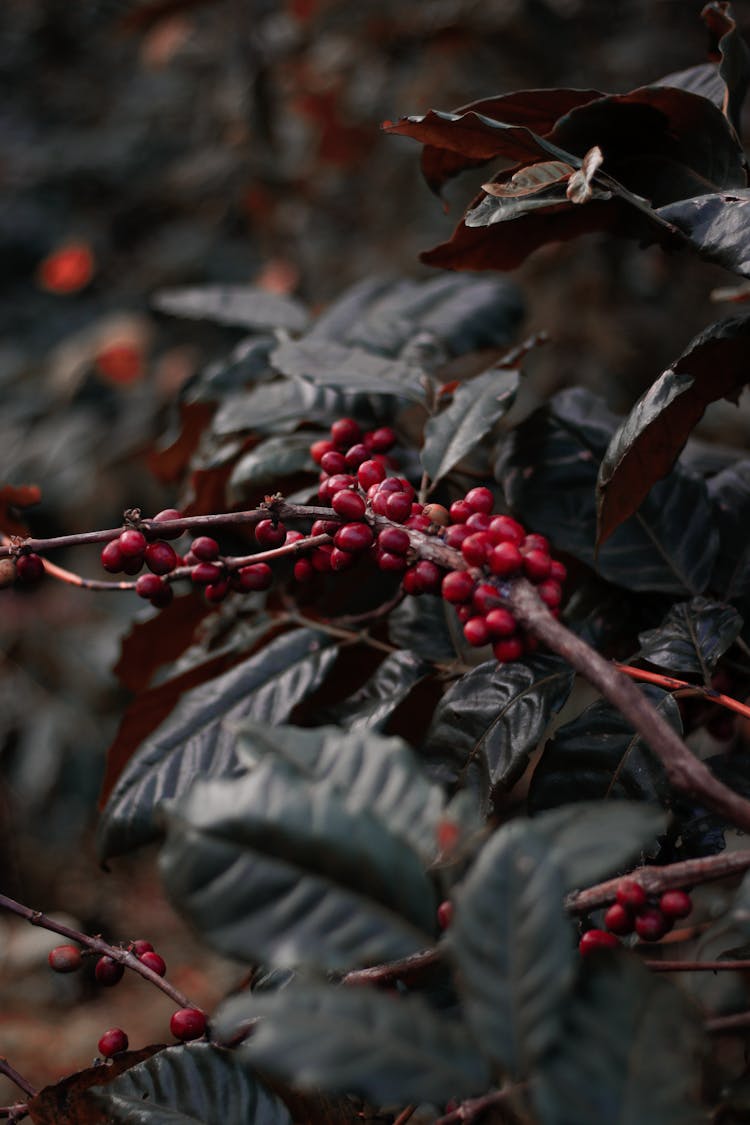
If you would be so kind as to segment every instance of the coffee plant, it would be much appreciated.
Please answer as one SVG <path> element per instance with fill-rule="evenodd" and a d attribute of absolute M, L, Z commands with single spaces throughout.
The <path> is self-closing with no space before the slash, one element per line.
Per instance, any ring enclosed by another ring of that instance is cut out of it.
<path fill-rule="evenodd" d="M 586 89 L 522 90 L 384 125 L 421 143 L 423 176 L 437 194 L 461 171 L 491 166 L 450 240 L 422 255 L 426 263 L 452 271 L 424 282 L 364 280 L 315 316 L 296 300 L 238 285 L 158 293 L 162 312 L 243 327 L 248 335 L 229 357 L 198 374 L 181 393 L 179 436 L 165 452 L 176 506 L 151 514 L 133 505 L 108 528 L 46 538 L 33 535 L 34 486 L 2 489 L 0 575 L 5 598 L 55 581 L 132 600 L 136 622 L 123 642 L 119 675 L 135 692 L 109 753 L 97 834 L 104 866 L 152 843 L 169 900 L 206 945 L 238 964 L 238 985 L 214 1011 L 204 1011 L 169 980 L 169 967 L 146 935 L 110 943 L 2 894 L 2 907 L 64 939 L 49 955 L 50 972 L 75 975 L 88 962 L 97 989 L 125 988 L 135 972 L 171 999 L 170 1045 L 132 1043 L 126 1027 L 101 1028 L 96 1064 L 39 1091 L 4 1058 L 0 1069 L 24 1095 L 0 1111 L 9 1120 L 153 1123 L 521 1122 L 530 1125 L 659 1125 L 749 1121 L 747 972 L 750 967 L 750 767 L 734 726 L 749 719 L 750 462 L 729 447 L 696 440 L 692 431 L 712 403 L 737 400 L 746 383 L 750 318 L 740 313 L 698 333 L 621 419 L 590 388 L 570 386 L 529 411 L 519 400 L 527 358 L 543 340 L 519 337 L 521 298 L 509 281 L 460 271 L 510 271 L 541 246 L 596 231 L 657 244 L 668 254 L 696 254 L 744 277 L 750 276 L 749 168 L 737 134 L 750 57 L 727 3 L 709 2 L 702 14 L 712 39 L 711 60 L 621 95 Z M 43 266 L 42 283 L 64 291 L 90 265 L 78 249 Z M 55 562 L 56 551 L 73 546 L 91 551 L 85 576 Z M 750 295 L 746 281 L 721 295 L 740 304 Z"/>

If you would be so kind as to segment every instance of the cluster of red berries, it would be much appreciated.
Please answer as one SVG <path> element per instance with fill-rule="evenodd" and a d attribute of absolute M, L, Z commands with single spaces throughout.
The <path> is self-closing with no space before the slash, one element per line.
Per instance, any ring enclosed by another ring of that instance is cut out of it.
<path fill-rule="evenodd" d="M 207 1025 L 205 1013 L 196 1008 L 182 1008 L 173 1013 L 170 1022 L 170 1029 L 175 1038 L 182 1041 L 188 1041 L 199 1038 L 205 1033 Z M 64 974 L 77 971 L 81 967 L 83 960 L 80 948 L 70 943 L 53 948 L 48 955 L 49 966 L 55 971 Z M 159 976 L 166 975 L 166 964 L 150 942 L 139 938 L 129 946 L 129 950 L 147 967 Z M 94 974 L 98 983 L 108 987 L 116 985 L 124 975 L 124 963 L 105 954 L 97 959 Z M 112 1028 L 103 1034 L 98 1043 L 99 1054 L 107 1058 L 112 1057 L 128 1048 L 128 1037 L 122 1029 Z"/>
<path fill-rule="evenodd" d="M 604 916 L 604 929 L 590 929 L 580 938 L 579 949 L 583 955 L 597 948 L 619 946 L 618 938 L 635 933 L 641 941 L 656 942 L 671 930 L 676 920 L 687 917 L 692 912 L 692 901 L 689 894 L 682 890 L 668 890 L 656 898 L 649 898 L 641 885 L 634 880 L 623 880 L 618 887 L 615 902 L 607 910 Z"/>

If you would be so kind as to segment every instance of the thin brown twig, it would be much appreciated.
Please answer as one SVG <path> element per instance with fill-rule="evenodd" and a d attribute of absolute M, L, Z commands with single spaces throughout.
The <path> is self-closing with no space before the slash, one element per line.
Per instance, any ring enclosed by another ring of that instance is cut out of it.
<path fill-rule="evenodd" d="M 637 668 L 624 664 L 617 663 L 616 667 L 631 679 L 642 682 L 647 682 L 663 687 L 667 690 L 680 693 L 683 697 L 688 693 L 683 689 L 688 689 L 691 695 L 696 696 L 750 718 L 750 707 L 729 696 L 698 685 L 691 684 L 675 678 Z"/>
<path fill-rule="evenodd" d="M 4 1056 L 0 1056 L 0 1073 L 4 1074 L 11 1081 L 26 1094 L 30 1097 L 34 1097 L 36 1093 L 35 1089 L 8 1061 Z"/>
<path fill-rule="evenodd" d="M 714 1033 L 732 1032 L 736 1030 L 740 1030 L 750 1028 L 750 1010 L 729 1015 L 710 1018 L 704 1022 L 704 1027 L 707 1032 Z"/>
<path fill-rule="evenodd" d="M 38 911 L 36 911 L 0 893 L 0 907 L 8 910 L 23 918 L 31 924 L 61 935 L 103 956 L 107 956 L 139 974 L 156 986 L 174 1001 L 179 1008 L 196 1007 L 189 998 L 139 960 L 129 949 L 111 945 L 99 937 L 84 934 Z"/>
<path fill-rule="evenodd" d="M 711 971 L 715 972 L 722 971 L 745 971 L 750 970 L 750 960 L 724 960 L 704 961 L 656 960 L 644 959 L 643 964 L 652 971 L 659 972 Z"/>
<path fill-rule="evenodd" d="M 454 1125 L 473 1121 L 488 1109 L 499 1105 L 513 1098 L 526 1087 L 526 1083 L 509 1085 L 480 1097 L 462 1102 L 456 1109 L 436 1120 L 434 1125 Z"/>
<path fill-rule="evenodd" d="M 19 1102 L 11 1105 L 0 1106 L 0 1119 L 7 1119 L 13 1122 L 23 1119 L 29 1112 L 29 1107 L 27 1103 L 23 1102 Z"/>

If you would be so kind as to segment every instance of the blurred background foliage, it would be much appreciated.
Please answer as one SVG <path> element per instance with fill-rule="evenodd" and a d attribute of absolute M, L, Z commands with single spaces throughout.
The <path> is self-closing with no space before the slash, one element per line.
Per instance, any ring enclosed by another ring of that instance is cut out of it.
<path fill-rule="evenodd" d="M 244 338 L 242 330 L 171 317 L 152 308 L 153 295 L 165 286 L 249 282 L 321 310 L 349 284 L 374 275 L 434 276 L 418 262 L 418 252 L 445 238 L 485 173 L 471 174 L 450 187 L 448 216 L 421 180 L 416 144 L 378 132 L 381 121 L 531 86 L 575 86 L 619 93 L 703 60 L 707 42 L 698 4 L 679 0 L 416 0 L 76 0 L 5 0 L 0 7 L 0 401 L 0 483 L 40 485 L 43 501 L 28 516 L 35 535 L 50 535 L 118 525 L 123 509 L 138 505 L 148 514 L 180 499 L 173 486 L 152 474 L 148 453 L 175 437 L 174 404 L 186 384 Z M 36 904 L 65 907 L 93 929 L 122 929 L 123 907 L 94 865 L 89 838 L 107 748 L 129 696 L 112 675 L 121 636 L 140 610 L 131 596 L 94 595 L 49 581 L 34 592 L 4 591 L 0 608 L 0 865 L 2 890 Z M 598 237 L 539 250 L 515 276 L 528 310 L 523 334 L 545 329 L 552 339 L 529 359 L 528 404 L 570 383 L 596 388 L 614 409 L 625 410 L 698 330 L 721 314 L 708 297 L 728 276 L 704 263 Z M 742 445 L 746 418 L 726 404 L 709 415 L 702 433 Z M 97 576 L 97 552 L 90 549 L 57 554 L 54 561 Z M 125 917 L 154 917 L 153 900 L 146 891 Z M 15 969 L 0 930 L 0 968 Z M 738 2 L 734 13 L 747 32 L 748 6 Z M 124 868 L 125 881 L 141 879 L 137 866 Z"/>

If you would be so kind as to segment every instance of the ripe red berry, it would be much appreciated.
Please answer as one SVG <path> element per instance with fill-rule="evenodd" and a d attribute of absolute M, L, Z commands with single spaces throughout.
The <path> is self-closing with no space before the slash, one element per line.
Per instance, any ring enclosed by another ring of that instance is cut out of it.
<path fill-rule="evenodd" d="M 347 462 L 343 454 L 336 450 L 325 452 L 320 463 L 322 469 L 329 474 L 334 474 L 345 473 L 347 469 Z"/>
<path fill-rule="evenodd" d="M 391 527 L 386 527 L 378 534 L 377 543 L 378 547 L 381 551 L 397 555 L 405 555 L 409 549 L 410 545 L 410 538 L 407 532 L 401 528 Z"/>
<path fill-rule="evenodd" d="M 492 583 L 486 582 L 478 584 L 473 593 L 472 598 L 472 604 L 476 612 L 481 615 L 486 615 L 489 611 L 502 605 L 502 599 L 498 589 Z"/>
<path fill-rule="evenodd" d="M 469 505 L 473 512 L 491 513 L 494 503 L 494 496 L 490 489 L 483 487 L 475 487 L 468 492 L 464 497 L 465 503 Z"/>
<path fill-rule="evenodd" d="M 503 541 L 492 548 L 489 554 L 488 561 L 490 572 L 499 577 L 506 577 L 518 573 L 523 563 L 523 559 L 517 546 L 512 541 Z"/>
<path fill-rule="evenodd" d="M 386 480 L 386 469 L 380 462 L 370 459 L 361 463 L 357 469 L 357 479 L 360 486 L 365 490 Z"/>
<path fill-rule="evenodd" d="M 240 568 L 232 578 L 232 584 L 234 588 L 242 592 L 260 591 L 268 589 L 272 585 L 273 575 L 271 567 L 265 563 L 258 563 Z"/>
<path fill-rule="evenodd" d="M 634 926 L 637 935 L 644 941 L 658 941 L 671 927 L 671 923 L 658 908 L 647 907 L 636 915 Z"/>
<path fill-rule="evenodd" d="M 293 569 L 293 574 L 296 581 L 301 582 L 307 582 L 311 580 L 314 575 L 314 569 L 311 563 L 308 559 L 300 559 L 295 562 Z"/>
<path fill-rule="evenodd" d="M 19 582 L 26 584 L 31 584 L 39 581 L 45 575 L 45 570 L 43 562 L 40 556 L 34 553 L 20 554 L 16 560 L 16 576 Z"/>
<path fill-rule="evenodd" d="M 321 464 L 323 456 L 327 453 L 335 450 L 335 446 L 331 440 L 320 440 L 313 443 L 310 447 L 310 453 L 313 460 L 316 464 Z"/>
<path fill-rule="evenodd" d="M 492 518 L 488 529 L 493 543 L 497 544 L 506 541 L 510 541 L 518 546 L 523 542 L 525 535 L 525 530 L 522 525 L 511 517 L 506 515 L 500 515 Z"/>
<path fill-rule="evenodd" d="M 86 243 L 74 241 L 61 245 L 50 253 L 40 264 L 37 271 L 37 280 L 44 289 L 55 294 L 67 294 L 76 292 L 87 285 L 94 274 L 95 264 L 91 249 Z"/>
<path fill-rule="evenodd" d="M 454 524 L 446 528 L 444 535 L 444 541 L 447 545 L 459 550 L 464 540 L 472 534 L 471 529 L 461 522 L 460 524 Z"/>
<path fill-rule="evenodd" d="M 432 525 L 430 519 L 423 515 L 411 515 L 405 522 L 405 527 L 422 532 L 428 532 Z"/>
<path fill-rule="evenodd" d="M 282 545 L 286 536 L 286 527 L 280 522 L 274 524 L 273 520 L 267 519 L 258 522 L 255 527 L 255 536 L 259 545 L 267 549 L 272 549 Z"/>
<path fill-rule="evenodd" d="M 68 973 L 73 972 L 79 969 L 82 963 L 82 959 L 80 950 L 77 946 L 69 945 L 61 945 L 52 949 L 48 955 L 48 963 L 53 970 L 59 973 Z"/>
<path fill-rule="evenodd" d="M 176 1011 L 172 1016 L 170 1022 L 170 1029 L 175 1038 L 185 1042 L 199 1038 L 205 1033 L 207 1024 L 206 1017 L 201 1010 L 194 1008 L 184 1008 Z"/>
<path fill-rule="evenodd" d="M 339 572 L 350 568 L 355 565 L 358 560 L 358 555 L 334 546 L 330 556 L 331 569 L 335 572 Z"/>
<path fill-rule="evenodd" d="M 379 568 L 386 572 L 401 572 L 405 570 L 407 566 L 406 556 L 403 554 L 397 554 L 382 550 L 378 548 L 376 555 L 376 562 Z"/>
<path fill-rule="evenodd" d="M 435 593 L 439 591 L 443 573 L 437 565 L 429 560 L 421 559 L 416 564 L 413 570 L 415 576 L 414 580 L 419 590 L 423 593 Z"/>
<path fill-rule="evenodd" d="M 617 902 L 609 907 L 604 916 L 604 923 L 607 928 L 614 933 L 620 935 L 626 935 L 632 933 L 634 922 L 633 915 L 630 909 Z"/>
<path fill-rule="evenodd" d="M 313 569 L 320 573 L 330 572 L 332 568 L 331 563 L 331 556 L 333 549 L 333 544 L 323 544 L 313 550 L 310 557 L 310 562 Z"/>
<path fill-rule="evenodd" d="M 534 550 L 538 550 L 549 555 L 549 541 L 542 535 L 534 533 L 529 533 L 524 539 L 521 545 L 522 553 L 526 553 Z"/>
<path fill-rule="evenodd" d="M 95 977 L 98 983 L 104 986 L 113 986 L 120 981 L 124 973 L 124 968 L 121 963 L 108 956 L 103 956 L 98 959 L 95 968 Z"/>
<path fill-rule="evenodd" d="M 437 912 L 437 919 L 440 930 L 446 930 L 451 923 L 453 916 L 453 903 L 449 900 L 445 900 L 439 904 Z"/>
<path fill-rule="evenodd" d="M 523 569 L 525 574 L 532 582 L 539 583 L 543 582 L 549 575 L 551 564 L 550 556 L 546 552 L 536 549 L 523 553 Z"/>
<path fill-rule="evenodd" d="M 183 514 L 177 509 L 172 508 L 163 510 L 154 517 L 154 521 L 160 522 L 164 522 L 181 519 Z M 182 535 L 182 531 L 179 529 L 160 532 L 162 539 L 177 539 Z"/>
<path fill-rule="evenodd" d="M 98 350 L 95 359 L 95 364 L 99 373 L 114 383 L 126 384 L 134 382 L 141 378 L 143 374 L 143 353 L 141 347 L 135 343 L 127 340 L 115 341 Z"/>
<path fill-rule="evenodd" d="M 135 586 L 135 590 L 138 596 L 148 600 L 159 595 L 164 585 L 163 579 L 156 574 L 152 573 L 148 573 L 140 576 L 137 580 Z"/>
<path fill-rule="evenodd" d="M 216 540 L 208 536 L 201 536 L 193 540 L 190 548 L 194 557 L 203 562 L 212 562 L 219 557 L 219 546 Z"/>
<path fill-rule="evenodd" d="M 401 523 L 408 519 L 411 515 L 411 497 L 405 492 L 400 491 L 390 493 L 387 497 L 385 507 L 385 515 L 395 522 Z"/>
<path fill-rule="evenodd" d="M 169 573 L 177 567 L 179 560 L 176 553 L 170 544 L 162 540 L 158 540 L 146 546 L 145 555 L 145 564 L 156 575 L 164 575 Z"/>
<path fill-rule="evenodd" d="M 194 566 L 191 571 L 191 579 L 194 584 L 201 585 L 210 585 L 216 583 L 222 578 L 222 568 L 211 562 L 201 562 Z"/>
<path fill-rule="evenodd" d="M 579 952 L 584 956 L 590 955 L 596 950 L 606 948 L 614 948 L 619 945 L 619 941 L 613 934 L 603 930 L 597 929 L 592 929 L 587 931 L 582 936 L 579 942 Z"/>
<path fill-rule="evenodd" d="M 147 952 L 152 952 L 154 949 L 153 944 L 144 939 L 137 939 L 132 944 L 132 952 L 138 957 Z"/>
<path fill-rule="evenodd" d="M 166 963 L 162 957 L 155 951 L 149 950 L 140 955 L 138 959 L 148 968 L 160 976 L 164 976 L 166 972 Z"/>
<path fill-rule="evenodd" d="M 334 546 L 340 550 L 355 553 L 365 550 L 372 544 L 374 537 L 372 530 L 368 524 L 361 522 L 355 522 L 341 526 L 334 536 Z"/>
<path fill-rule="evenodd" d="M 537 587 L 537 592 L 542 601 L 550 608 L 554 608 L 560 605 L 562 600 L 562 590 L 559 584 L 551 579 L 548 579 L 539 583 Z"/>
<path fill-rule="evenodd" d="M 468 536 L 461 544 L 461 552 L 467 563 L 471 566 L 482 566 L 487 559 L 491 545 L 488 537 L 485 533 L 477 532 Z"/>
<path fill-rule="evenodd" d="M 513 636 L 506 639 L 496 641 L 493 645 L 493 654 L 496 660 L 501 663 L 508 663 L 520 659 L 524 651 L 524 644 L 520 637 Z"/>
<path fill-rule="evenodd" d="M 489 632 L 491 638 L 496 639 L 512 637 L 518 627 L 517 622 L 513 614 L 507 609 L 503 607 L 498 607 L 489 611 L 486 616 L 486 620 Z"/>
<path fill-rule="evenodd" d="M 99 1054 L 106 1058 L 110 1058 L 123 1051 L 127 1050 L 129 1041 L 127 1035 L 122 1029 L 116 1028 L 112 1028 L 105 1032 L 99 1040 L 98 1045 Z"/>
<path fill-rule="evenodd" d="M 490 635 L 485 616 L 475 616 L 466 621 L 463 628 L 464 637 L 469 644 L 475 647 L 480 647 L 489 643 Z"/>
<path fill-rule="evenodd" d="M 318 520 L 313 521 L 310 533 L 313 537 L 323 534 L 334 535 L 340 526 L 339 522 L 330 520 Z"/>
<path fill-rule="evenodd" d="M 120 549 L 121 555 L 125 558 L 134 558 L 143 556 L 147 543 L 145 536 L 139 531 L 132 529 L 125 529 L 120 535 L 117 541 Z"/>
<path fill-rule="evenodd" d="M 400 478 L 394 476 L 390 477 L 386 477 L 381 483 L 377 490 L 380 493 L 387 494 L 406 491 Z"/>
<path fill-rule="evenodd" d="M 370 453 L 367 446 L 362 443 L 358 443 L 351 446 L 344 455 L 345 463 L 346 467 L 351 471 L 355 471 L 366 461 L 370 459 Z"/>
<path fill-rule="evenodd" d="M 123 556 L 119 546 L 118 540 L 113 540 L 105 545 L 101 552 L 101 563 L 104 569 L 110 573 L 118 573 L 122 571 L 123 567 Z"/>
<path fill-rule="evenodd" d="M 361 429 L 359 425 L 354 419 L 345 417 L 334 422 L 330 428 L 331 439 L 337 447 L 348 448 L 360 440 L 362 435 Z"/>
<path fill-rule="evenodd" d="M 489 514 L 482 512 L 474 512 L 467 519 L 466 524 L 472 531 L 487 532 L 491 522 L 491 518 Z"/>
<path fill-rule="evenodd" d="M 659 908 L 666 917 L 672 919 L 677 919 L 687 917 L 692 911 L 692 901 L 689 894 L 681 890 L 670 890 L 662 893 L 659 903 Z"/>
<path fill-rule="evenodd" d="M 449 510 L 450 518 L 454 524 L 464 524 L 469 517 L 473 514 L 474 510 L 465 500 L 459 500 L 452 503 Z"/>
<path fill-rule="evenodd" d="M 467 602 L 471 597 L 476 582 L 466 570 L 455 570 L 446 574 L 442 581 L 441 592 L 444 599 L 453 604 L 459 604 Z"/>
<path fill-rule="evenodd" d="M 617 902 L 637 912 L 646 906 L 647 902 L 647 896 L 645 891 L 639 883 L 631 879 L 624 879 L 619 884 L 616 893 L 616 898 Z"/>
<path fill-rule="evenodd" d="M 397 436 L 394 430 L 390 427 L 381 427 L 367 434 L 367 445 L 372 452 L 383 453 L 389 451 L 396 444 Z"/>
<path fill-rule="evenodd" d="M 549 578 L 563 585 L 567 577 L 567 570 L 565 566 L 557 560 L 551 559 Z"/>
<path fill-rule="evenodd" d="M 348 489 L 342 489 L 335 493 L 331 500 L 331 505 L 336 513 L 349 520 L 362 520 L 366 511 L 366 504 L 362 495 L 358 492 Z"/>
<path fill-rule="evenodd" d="M 416 568 L 413 566 L 408 568 L 404 574 L 402 581 L 402 587 L 405 593 L 414 596 L 419 596 L 424 592 L 422 589 L 416 574 Z"/>
<path fill-rule="evenodd" d="M 230 589 L 230 583 L 228 579 L 223 579 L 217 582 L 205 585 L 204 594 L 206 601 L 210 604 L 217 604 L 226 599 Z"/>

